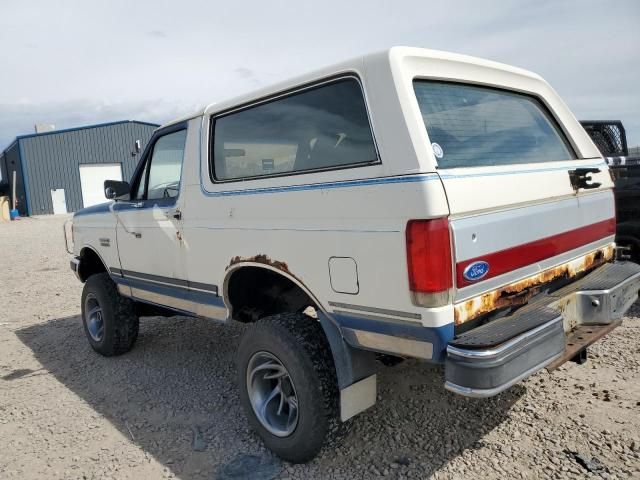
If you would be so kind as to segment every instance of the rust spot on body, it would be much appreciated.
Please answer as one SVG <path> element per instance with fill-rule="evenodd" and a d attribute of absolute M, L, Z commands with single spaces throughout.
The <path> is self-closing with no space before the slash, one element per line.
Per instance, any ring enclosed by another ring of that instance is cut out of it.
<path fill-rule="evenodd" d="M 236 256 L 231 259 L 229 265 L 225 268 L 225 272 L 233 266 L 239 263 L 247 262 L 252 263 L 257 263 L 270 266 L 287 274 L 305 288 L 306 287 L 303 281 L 289 269 L 288 264 L 285 262 L 271 259 L 268 255 L 264 254 L 256 254 L 258 255 L 247 257 Z"/>
<path fill-rule="evenodd" d="M 258 254 L 258 255 L 247 257 L 236 256 L 232 258 L 229 264 L 226 268 L 227 270 L 234 265 L 238 263 L 244 262 L 248 262 L 259 263 L 271 266 L 279 270 L 281 270 L 291 274 L 291 273 L 286 262 L 279 261 L 270 259 L 270 257 L 264 254 Z"/>
<path fill-rule="evenodd" d="M 611 260 L 614 255 L 614 244 L 612 243 L 588 254 L 553 268 L 544 271 L 532 276 L 471 299 L 455 305 L 454 310 L 454 324 L 459 325 L 501 308 L 525 305 L 534 295 L 540 292 L 542 286 L 554 280 L 562 278 L 569 279 L 586 272 Z"/>

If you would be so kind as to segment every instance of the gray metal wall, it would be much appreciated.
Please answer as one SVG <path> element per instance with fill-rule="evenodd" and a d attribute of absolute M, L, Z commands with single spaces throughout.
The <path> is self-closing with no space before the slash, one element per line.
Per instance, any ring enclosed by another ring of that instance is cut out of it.
<path fill-rule="evenodd" d="M 135 140 L 141 140 L 144 148 L 156 127 L 148 124 L 133 122 L 125 122 L 68 131 L 55 132 L 19 139 L 22 149 L 22 159 L 28 190 L 30 208 L 32 215 L 53 213 L 51 189 L 65 189 L 67 211 L 73 212 L 83 208 L 79 168 L 81 164 L 112 163 L 121 163 L 123 180 L 130 180 L 139 158 L 131 155 Z"/>
<path fill-rule="evenodd" d="M 19 146 L 17 142 L 14 142 L 5 152 L 5 164 L 9 180 L 7 189 L 7 193 L 12 197 L 13 172 L 16 171 L 16 206 L 21 216 L 27 215 L 26 191 L 25 192 L 22 171 L 20 164 L 19 151 Z M 13 205 L 13 198 L 11 198 L 11 205 Z"/>
<path fill-rule="evenodd" d="M 4 152 L 0 154 L 0 190 L 1 190 L 7 186 L 8 186 L 8 178 L 5 159 L 5 155 Z"/>

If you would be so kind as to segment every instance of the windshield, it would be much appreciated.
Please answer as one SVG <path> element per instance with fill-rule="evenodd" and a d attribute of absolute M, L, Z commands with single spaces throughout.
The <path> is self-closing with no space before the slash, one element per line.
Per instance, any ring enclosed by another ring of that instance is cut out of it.
<path fill-rule="evenodd" d="M 453 83 L 423 80 L 414 80 L 414 89 L 439 168 L 446 168 L 548 162 L 576 159 L 555 123 L 539 100 L 527 95 L 492 88 Z"/>

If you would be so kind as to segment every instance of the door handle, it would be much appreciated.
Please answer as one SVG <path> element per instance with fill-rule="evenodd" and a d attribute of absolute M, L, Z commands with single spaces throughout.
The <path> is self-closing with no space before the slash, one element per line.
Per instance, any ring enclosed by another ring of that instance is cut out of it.
<path fill-rule="evenodd" d="M 181 220 L 182 218 L 182 212 L 178 209 L 174 209 L 176 210 L 168 211 L 165 214 L 165 215 L 167 219 L 171 219 L 172 218 L 176 220 Z"/>

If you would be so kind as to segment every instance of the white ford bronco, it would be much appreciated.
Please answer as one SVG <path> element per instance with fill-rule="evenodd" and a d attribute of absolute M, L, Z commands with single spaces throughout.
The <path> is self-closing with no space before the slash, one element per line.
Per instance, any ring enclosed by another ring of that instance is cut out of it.
<path fill-rule="evenodd" d="M 494 62 L 436 51 L 399 47 L 336 65 L 205 109 L 159 128 L 148 144 L 130 182 L 106 181 L 105 193 L 110 202 L 78 211 L 66 236 L 73 242 L 72 268 L 83 283 L 82 318 L 90 345 L 100 354 L 110 356 L 128 352 L 136 341 L 140 315 L 178 315 L 250 323 L 237 349 L 238 395 L 255 430 L 274 453 L 291 462 L 308 461 L 343 431 L 349 419 L 376 402 L 376 360 L 382 356 L 411 357 L 444 364 L 444 388 L 462 395 L 484 397 L 495 395 L 542 368 L 584 358 L 586 347 L 616 327 L 640 289 L 640 265 L 616 260 L 614 199 L 609 171 L 595 145 L 553 89 L 536 74 Z"/>

